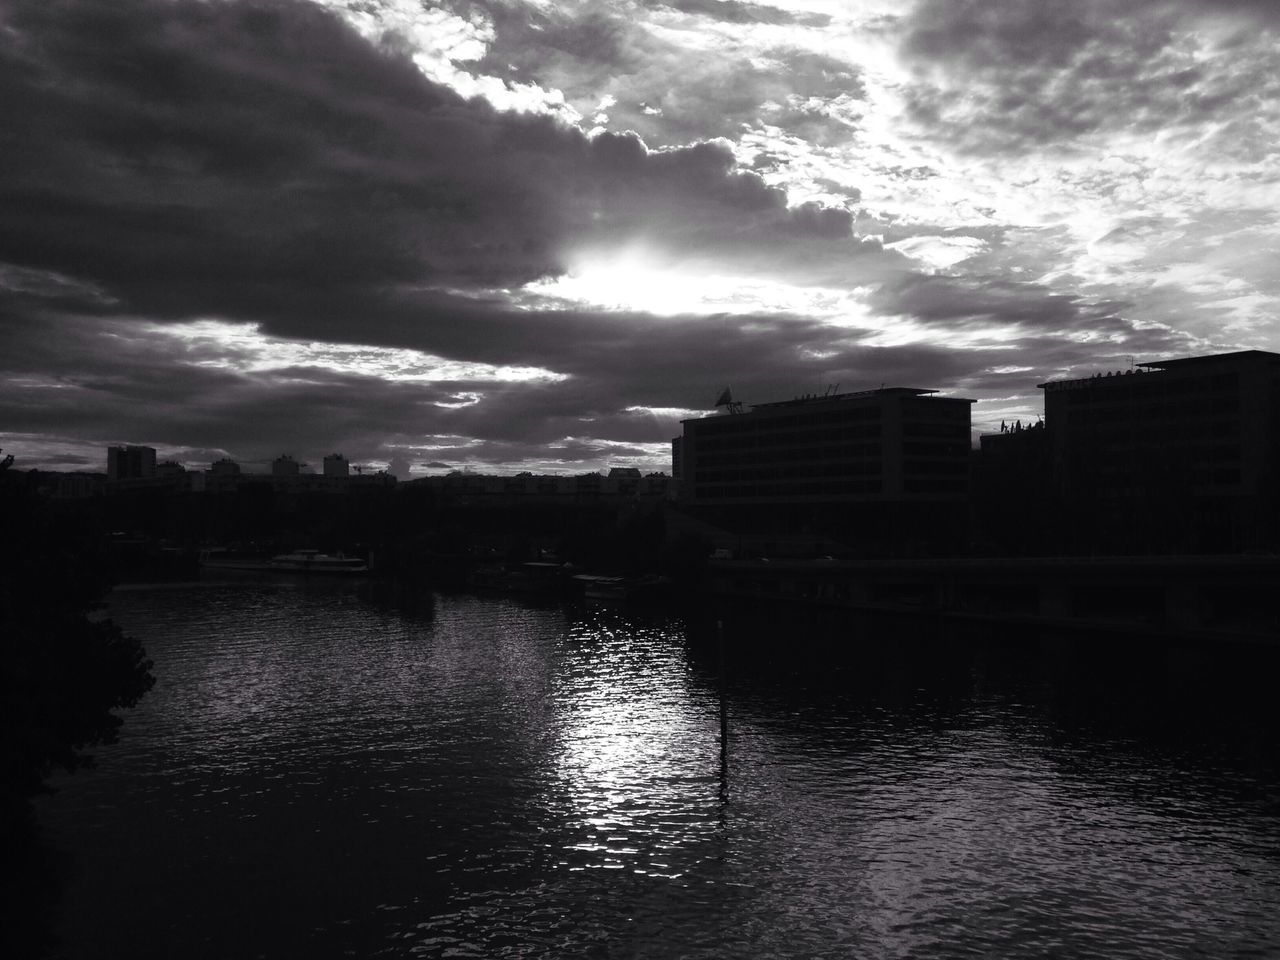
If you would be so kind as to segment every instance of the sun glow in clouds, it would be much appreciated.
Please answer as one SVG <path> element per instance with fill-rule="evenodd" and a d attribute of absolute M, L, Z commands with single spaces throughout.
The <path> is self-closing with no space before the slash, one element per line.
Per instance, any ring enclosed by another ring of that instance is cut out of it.
<path fill-rule="evenodd" d="M 233 323 L 216 320 L 201 320 L 179 324 L 144 324 L 143 329 L 147 334 L 176 339 L 185 345 L 191 365 L 256 373 L 316 368 L 401 382 L 482 381 L 513 382 L 561 382 L 569 377 L 539 367 L 494 365 L 451 360 L 409 349 L 285 339 L 262 333 L 255 323 Z"/>
<path fill-rule="evenodd" d="M 784 282 L 724 274 L 704 273 L 693 269 L 662 264 L 641 256 L 583 259 L 565 275 L 533 281 L 513 293 L 517 305 L 528 310 L 584 306 L 616 312 L 629 311 L 648 313 L 658 316 L 787 313 L 834 319 L 865 314 L 862 288 L 845 289 L 788 284 Z"/>

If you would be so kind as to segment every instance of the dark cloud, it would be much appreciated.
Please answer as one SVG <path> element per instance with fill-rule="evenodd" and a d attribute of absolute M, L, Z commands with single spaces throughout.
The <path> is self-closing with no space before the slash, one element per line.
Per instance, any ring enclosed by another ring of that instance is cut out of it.
<path fill-rule="evenodd" d="M 550 117 L 498 111 L 424 78 L 395 38 L 375 47 L 317 6 L 283 0 L 14 2 L 0 7 L 0 419 L 16 435 L 140 442 L 261 462 L 286 451 L 311 462 L 337 448 L 356 461 L 511 464 L 554 460 L 574 469 L 641 455 L 678 432 L 678 415 L 638 410 L 708 406 L 726 381 L 747 401 L 777 400 L 839 381 L 845 390 L 893 383 L 996 392 L 1114 353 L 1175 353 L 1167 331 L 1133 327 L 1119 309 L 992 277 L 926 277 L 909 273 L 905 257 L 854 237 L 854 213 L 812 204 L 788 208 L 783 192 L 736 165 L 729 144 L 702 136 L 713 113 L 725 124 L 755 123 L 769 99 L 801 116 L 808 96 L 861 95 L 857 71 L 821 57 L 773 51 L 782 70 L 666 51 L 634 25 L 600 13 L 540 13 L 542 30 L 519 32 L 517 7 L 493 7 L 498 54 L 519 56 L 524 37 L 542 33 L 519 74 L 590 62 L 663 108 L 666 136 L 697 129 L 695 142 L 653 150 L 635 133 L 588 136 Z M 676 316 L 517 306 L 514 287 L 562 271 L 573 255 L 637 246 L 690 272 L 730 266 L 738 276 L 875 290 L 866 327 L 841 326 L 797 315 Z M 558 382 L 470 379 L 415 382 L 313 359 L 262 370 L 232 343 L 175 336 L 189 321 L 209 319 L 258 325 L 259 334 L 304 343 L 363 344 L 411 349 L 447 359 L 545 368 L 566 378 Z M 1015 323 L 1015 340 L 958 351 L 932 343 L 874 348 L 867 339 L 890 331 L 900 316 L 943 334 Z M 866 223 L 891 240 L 925 233 L 921 224 Z M 1036 357 L 1034 373 L 1004 373 L 1011 354 Z M 934 51 L 938 60 L 969 71 L 976 62 Z M 712 8 L 721 17 L 748 16 L 744 5 Z M 671 69 L 692 67 L 674 83 Z"/>
<path fill-rule="evenodd" d="M 0 419 L 16 432 L 47 435 L 68 430 L 104 441 L 141 440 L 162 446 L 220 450 L 257 462 L 288 451 L 312 461 L 334 448 L 361 462 L 427 456 L 440 462 L 506 465 L 554 460 L 569 469 L 584 469 L 612 458 L 635 456 L 679 433 L 679 415 L 635 408 L 707 408 L 726 381 L 747 402 L 784 398 L 839 383 L 842 389 L 863 389 L 885 383 L 944 388 L 969 396 L 1007 396 L 1067 369 L 1094 368 L 1119 355 L 1155 356 L 1188 351 L 1185 339 L 1160 328 L 1134 329 L 1113 305 L 1088 304 L 1029 284 L 915 276 L 882 285 L 870 305 L 885 319 L 857 329 L 794 316 L 678 317 L 562 311 L 518 311 L 485 305 L 459 315 L 460 323 L 438 328 L 443 353 L 455 343 L 478 360 L 544 366 L 569 377 L 563 382 L 442 381 L 408 382 L 321 366 L 297 366 L 253 373 L 237 368 L 235 348 L 185 340 L 134 320 L 42 319 L 43 338 L 20 334 L 9 339 L 0 375 L 26 387 L 0 391 Z M 892 328 L 897 316 L 908 316 L 942 334 L 979 334 L 992 326 L 1017 325 L 1013 339 L 961 350 L 926 342 L 893 347 L 867 346 L 867 337 Z M 1019 374 L 998 372 L 1012 363 L 1034 368 Z"/>
<path fill-rule="evenodd" d="M 1150 131 L 1211 120 L 1217 122 L 1238 111 L 1244 117 L 1278 92 L 1274 77 L 1235 57 L 1227 70 L 1209 70 L 1193 49 L 1192 33 L 1212 18 L 1217 24 L 1213 45 L 1220 53 L 1252 43 L 1259 27 L 1270 29 L 1280 24 L 1276 4 L 1262 3 L 1235 5 L 1199 0 L 1176 3 L 1163 0 L 1085 0 L 1070 4 L 1049 4 L 1031 0 L 924 0 L 904 19 L 901 51 L 916 69 L 919 81 L 908 95 L 909 116 L 968 152 L 984 153 L 1031 150 L 1049 143 L 1066 144 L 1097 131 L 1123 129 Z"/>
<path fill-rule="evenodd" d="M 271 320 L 303 291 L 298 309 L 355 309 L 360 299 L 392 284 L 509 285 L 559 271 L 568 243 L 653 231 L 677 247 L 711 244 L 727 236 L 765 242 L 780 232 L 830 231 L 830 220 L 787 211 L 782 193 L 735 167 L 726 144 L 706 143 L 654 153 L 631 134 L 589 138 L 546 117 L 501 113 L 424 79 L 409 60 L 390 49 L 376 50 L 329 14 L 309 4 L 293 2 L 181 3 L 123 0 L 119 3 L 12 3 L 1 48 L 0 260 L 59 271 L 103 285 L 135 309 L 174 315 L 199 310 Z"/>

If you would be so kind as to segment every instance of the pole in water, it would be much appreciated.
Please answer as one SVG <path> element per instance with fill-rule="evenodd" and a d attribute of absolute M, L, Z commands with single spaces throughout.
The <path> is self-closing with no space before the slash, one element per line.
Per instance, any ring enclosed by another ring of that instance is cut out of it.
<path fill-rule="evenodd" d="M 720 799 L 723 804 L 729 801 L 729 786 L 728 721 L 726 691 L 726 665 L 724 643 L 723 621 L 717 620 L 717 646 L 720 732 Z"/>

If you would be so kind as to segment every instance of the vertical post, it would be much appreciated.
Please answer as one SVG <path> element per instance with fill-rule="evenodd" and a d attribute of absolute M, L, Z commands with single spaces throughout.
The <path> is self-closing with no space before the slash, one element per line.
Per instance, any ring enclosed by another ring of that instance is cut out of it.
<path fill-rule="evenodd" d="M 727 805 L 729 798 L 729 764 L 728 721 L 726 691 L 726 663 L 724 641 L 723 621 L 717 620 L 717 646 L 720 732 L 720 802 Z"/>

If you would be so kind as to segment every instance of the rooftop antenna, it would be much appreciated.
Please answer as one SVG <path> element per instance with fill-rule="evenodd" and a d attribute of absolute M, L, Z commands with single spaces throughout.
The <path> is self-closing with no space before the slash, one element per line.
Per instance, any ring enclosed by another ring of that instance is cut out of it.
<path fill-rule="evenodd" d="M 729 414 L 739 414 L 743 412 L 743 404 L 733 399 L 730 387 L 726 386 L 720 394 L 715 403 L 715 407 L 726 407 Z"/>

